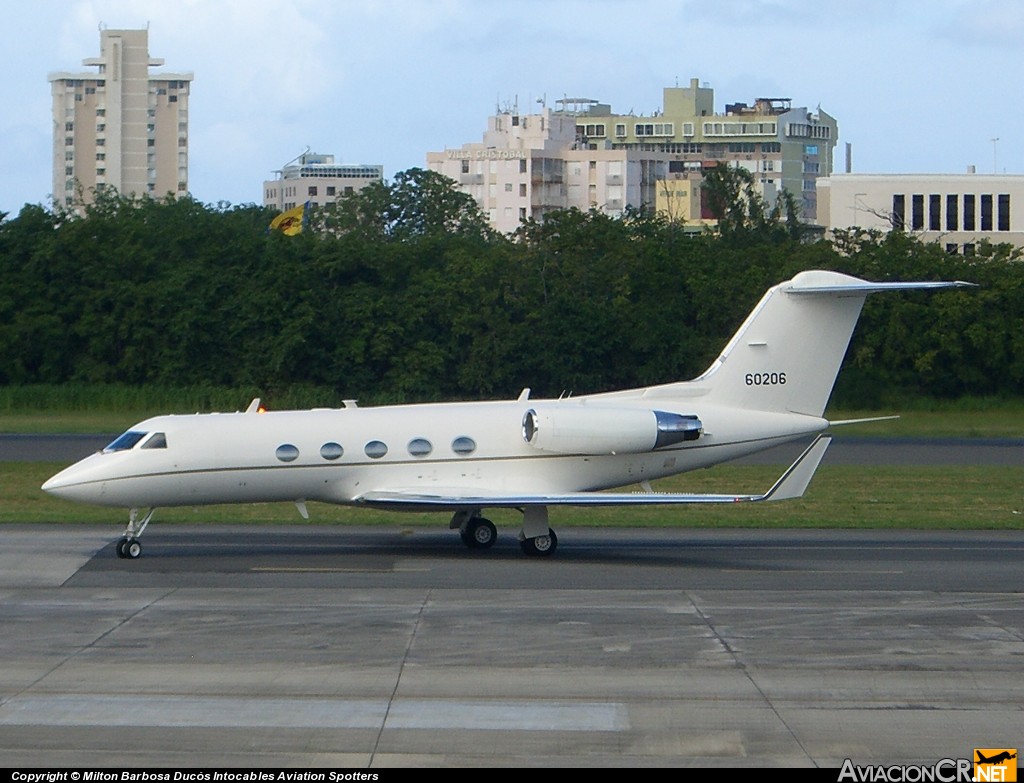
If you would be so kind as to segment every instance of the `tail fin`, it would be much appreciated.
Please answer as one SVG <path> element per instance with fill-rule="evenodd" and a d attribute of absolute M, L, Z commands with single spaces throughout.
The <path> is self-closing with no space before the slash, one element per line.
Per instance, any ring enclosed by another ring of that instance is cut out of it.
<path fill-rule="evenodd" d="M 708 387 L 709 399 L 748 409 L 822 416 L 866 297 L 870 293 L 891 290 L 968 286 L 961 282 L 873 283 L 831 271 L 805 271 L 769 289 L 713 364 L 694 381 Z"/>

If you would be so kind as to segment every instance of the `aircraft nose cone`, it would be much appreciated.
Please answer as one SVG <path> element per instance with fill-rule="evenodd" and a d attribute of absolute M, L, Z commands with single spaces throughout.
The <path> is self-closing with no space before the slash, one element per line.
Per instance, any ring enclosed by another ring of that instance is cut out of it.
<path fill-rule="evenodd" d="M 53 496 L 74 500 L 89 500 L 93 492 L 92 485 L 89 479 L 93 477 L 89 468 L 80 463 L 76 463 L 55 474 L 42 484 L 41 489 Z"/>
<path fill-rule="evenodd" d="M 41 489 L 49 494 L 56 496 L 60 496 L 71 484 L 66 475 L 66 470 L 58 473 L 51 477 L 41 485 Z"/>

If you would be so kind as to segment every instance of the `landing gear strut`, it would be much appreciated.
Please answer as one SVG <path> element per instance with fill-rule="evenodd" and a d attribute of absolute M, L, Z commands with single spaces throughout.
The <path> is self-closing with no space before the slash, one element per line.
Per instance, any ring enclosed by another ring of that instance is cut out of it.
<path fill-rule="evenodd" d="M 129 521 L 123 537 L 119 540 L 116 546 L 117 557 L 124 559 L 136 559 L 141 556 L 142 548 L 138 539 L 151 520 L 155 512 L 155 508 L 150 508 L 139 522 L 138 518 L 139 508 L 132 508 L 129 512 Z"/>
<path fill-rule="evenodd" d="M 520 542 L 523 552 L 531 556 L 536 556 L 543 557 L 550 556 L 555 550 L 557 546 L 557 537 L 554 531 L 549 528 L 547 534 L 528 538 L 522 538 Z"/>
<path fill-rule="evenodd" d="M 522 509 L 523 515 L 523 528 L 519 535 L 520 544 L 524 553 L 531 556 L 542 557 L 550 556 L 556 550 L 558 540 L 556 534 L 548 525 L 548 512 L 546 506 L 527 506 Z M 462 541 L 469 549 L 488 549 L 493 545 L 497 537 L 497 530 L 493 523 L 480 515 L 480 508 L 455 512 L 450 523 L 450 528 L 459 530 Z"/>
<path fill-rule="evenodd" d="M 523 509 L 523 528 L 520 534 L 520 541 L 521 547 L 525 554 L 532 556 L 546 557 L 552 555 L 557 546 L 557 537 L 555 533 L 548 525 L 548 511 L 546 506 L 528 506 Z"/>

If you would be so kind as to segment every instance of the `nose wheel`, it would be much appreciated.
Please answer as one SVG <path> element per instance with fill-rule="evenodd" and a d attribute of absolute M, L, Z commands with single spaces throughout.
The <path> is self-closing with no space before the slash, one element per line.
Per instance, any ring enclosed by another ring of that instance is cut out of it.
<path fill-rule="evenodd" d="M 138 539 L 151 520 L 155 512 L 155 508 L 149 509 L 139 521 L 139 509 L 133 507 L 129 512 L 129 521 L 123 536 L 116 545 L 117 556 L 122 559 L 136 559 L 141 556 L 142 548 Z"/>
<path fill-rule="evenodd" d="M 126 537 L 117 542 L 116 551 L 119 558 L 124 559 L 137 559 L 141 554 L 142 549 L 140 542 L 136 539 Z"/>

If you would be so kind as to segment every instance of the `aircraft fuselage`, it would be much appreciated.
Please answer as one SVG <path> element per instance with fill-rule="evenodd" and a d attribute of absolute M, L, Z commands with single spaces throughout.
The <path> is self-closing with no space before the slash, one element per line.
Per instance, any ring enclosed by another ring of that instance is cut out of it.
<path fill-rule="evenodd" d="M 99 452 L 57 474 L 44 487 L 50 492 L 70 499 L 102 505 L 128 507 L 304 500 L 354 504 L 367 492 L 388 488 L 427 492 L 436 489 L 516 494 L 581 492 L 625 486 L 723 462 L 824 430 L 828 421 L 814 416 L 722 409 L 688 400 L 605 400 L 592 398 L 437 404 L 254 413 L 176 415 L 151 418 L 130 429 L 144 435 L 132 448 Z M 575 410 L 590 414 L 596 428 L 613 429 L 628 413 L 655 410 L 694 416 L 704 428 L 695 439 L 641 452 L 568 454 L 546 451 L 528 443 L 522 430 L 528 410 Z M 146 448 L 153 433 L 163 434 L 165 445 Z"/>

